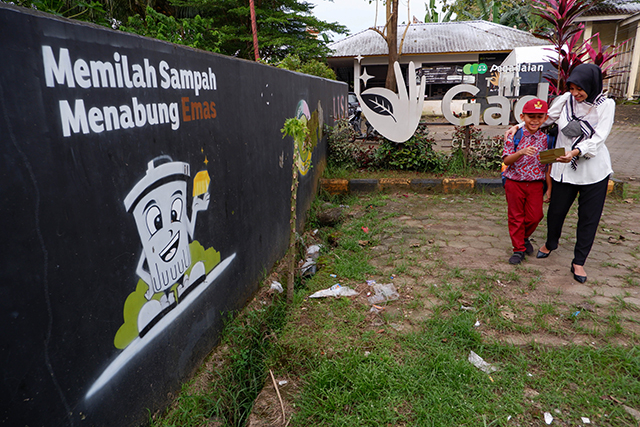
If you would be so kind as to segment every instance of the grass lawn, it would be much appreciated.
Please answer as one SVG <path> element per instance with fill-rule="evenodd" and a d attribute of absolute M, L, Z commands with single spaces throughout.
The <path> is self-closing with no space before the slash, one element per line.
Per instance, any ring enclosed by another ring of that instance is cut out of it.
<path fill-rule="evenodd" d="M 640 286 L 640 246 L 630 245 L 631 266 L 602 261 L 602 267 L 618 271 L 625 293 L 606 301 L 598 292 L 584 298 L 578 310 L 570 294 L 550 290 L 548 272 L 531 265 L 505 268 L 505 261 L 480 268 L 471 268 L 450 255 L 457 228 L 471 234 L 478 225 L 477 239 L 506 239 L 503 195 L 454 195 L 415 198 L 416 213 L 406 212 L 400 196 L 376 194 L 358 197 L 326 197 L 315 202 L 303 240 L 324 245 L 315 276 L 297 281 L 294 304 L 287 306 L 283 296 L 267 291 L 273 278 L 285 284 L 286 273 L 276 268 L 251 304 L 228 323 L 221 343 L 166 413 L 152 416 L 152 426 L 473 426 L 541 426 L 549 416 L 554 426 L 638 426 L 632 409 L 640 410 L 640 309 L 628 299 Z M 399 298 L 373 307 L 368 299 L 374 292 L 367 280 L 394 284 Z M 316 215 L 323 209 L 340 206 L 350 213 L 344 222 L 332 228 L 318 224 Z M 358 297 L 308 298 L 310 294 L 338 283 L 358 291 Z M 485 373 L 467 360 L 473 351 L 494 368 Z M 639 187 L 634 187 L 625 200 L 638 203 Z M 624 212 L 624 201 L 612 201 L 609 210 Z M 456 214 L 449 231 L 443 221 L 451 211 Z M 589 278 L 594 290 L 603 284 Z M 484 229 L 486 223 L 499 230 Z"/>

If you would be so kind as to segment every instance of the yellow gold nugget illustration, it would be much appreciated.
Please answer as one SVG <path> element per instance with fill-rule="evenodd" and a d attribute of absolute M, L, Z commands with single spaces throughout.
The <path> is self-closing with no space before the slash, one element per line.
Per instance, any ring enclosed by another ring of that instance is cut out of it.
<path fill-rule="evenodd" d="M 208 173 L 209 172 L 205 170 L 197 173 L 194 178 L 193 195 L 194 198 L 207 192 L 209 187 L 210 182 L 210 178 Z"/>

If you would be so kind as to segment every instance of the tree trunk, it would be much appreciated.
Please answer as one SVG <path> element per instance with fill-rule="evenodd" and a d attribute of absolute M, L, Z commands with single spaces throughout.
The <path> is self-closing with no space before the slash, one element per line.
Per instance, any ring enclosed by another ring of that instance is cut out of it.
<path fill-rule="evenodd" d="M 287 297 L 287 303 L 290 304 L 293 302 L 294 294 L 295 269 L 296 265 L 296 216 L 298 181 L 298 168 L 295 159 L 295 144 L 294 146 L 294 154 L 292 176 L 291 199 L 290 235 L 289 250 L 289 270 L 286 293 Z"/>
<path fill-rule="evenodd" d="M 385 87 L 390 90 L 396 92 L 396 82 L 394 68 L 394 64 L 398 59 L 399 55 L 398 54 L 397 42 L 398 34 L 398 14 L 399 0 L 387 0 L 387 30 L 388 58 L 388 67 Z"/>
<path fill-rule="evenodd" d="M 252 29 L 253 43 L 254 57 L 256 62 L 260 60 L 259 53 L 257 33 L 257 26 L 255 9 L 254 0 L 250 0 L 250 7 L 251 25 Z"/>

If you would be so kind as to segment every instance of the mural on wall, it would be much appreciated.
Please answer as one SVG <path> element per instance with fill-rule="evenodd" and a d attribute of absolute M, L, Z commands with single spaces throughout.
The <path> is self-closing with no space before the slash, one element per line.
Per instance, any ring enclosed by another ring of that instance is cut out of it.
<path fill-rule="evenodd" d="M 354 67 L 354 91 L 359 101 L 364 114 L 378 132 L 389 140 L 399 143 L 405 142 L 412 137 L 419 123 L 422 112 L 426 87 L 424 75 L 419 79 L 421 83 L 417 84 L 416 79 L 409 78 L 408 86 L 409 92 L 407 90 L 399 63 L 395 61 L 394 66 L 398 94 L 386 88 L 371 88 L 361 92 L 360 87 L 360 78 L 365 83 L 374 76 L 368 75 L 366 68 L 361 75 L 360 68 L 360 63 L 363 57 L 358 55 Z M 410 62 L 408 68 L 408 76 L 416 76 L 415 64 Z"/>
<path fill-rule="evenodd" d="M 296 109 L 295 118 L 300 119 L 305 123 L 309 131 L 310 144 L 305 144 L 305 140 L 294 140 L 294 160 L 299 172 L 303 176 L 307 174 L 311 167 L 313 151 L 323 136 L 323 129 L 324 125 L 323 116 L 323 111 L 320 100 L 318 102 L 317 109 L 311 113 L 308 105 L 305 100 L 300 100 L 297 105 Z"/>
<path fill-rule="evenodd" d="M 124 207 L 133 217 L 143 249 L 135 271 L 139 278 L 135 290 L 126 299 L 123 312 L 124 322 L 116 334 L 113 345 L 124 350 L 107 368 L 89 390 L 85 398 L 89 398 L 99 390 L 128 362 L 184 312 L 189 305 L 199 297 L 227 267 L 235 257 L 235 253 L 221 262 L 220 253 L 213 248 L 204 248 L 194 237 L 197 214 L 208 209 L 210 201 L 209 187 L 211 180 L 207 170 L 202 170 L 195 175 L 193 182 L 191 214 L 187 211 L 188 195 L 187 191 L 191 165 L 187 163 L 173 160 L 170 156 L 162 155 L 148 162 L 146 174 L 137 182 L 124 199 Z"/>
<path fill-rule="evenodd" d="M 69 20 L 0 2 L 0 54 L 5 61 L 0 69 L 0 137 L 2 173 L 0 216 L 10 227 L 3 255 L 5 287 L 2 358 L 8 368 L 2 371 L 0 417 L 8 425 L 136 427 L 148 422 L 149 413 L 161 412 L 219 342 L 226 321 L 255 296 L 264 274 L 286 255 L 290 236 L 292 171 L 296 173 L 300 184 L 294 200 L 299 221 L 293 225 L 302 225 L 317 192 L 328 149 L 323 127 L 347 115 L 347 84 Z M 296 114 L 310 132 L 302 143 L 281 137 L 280 126 Z"/>

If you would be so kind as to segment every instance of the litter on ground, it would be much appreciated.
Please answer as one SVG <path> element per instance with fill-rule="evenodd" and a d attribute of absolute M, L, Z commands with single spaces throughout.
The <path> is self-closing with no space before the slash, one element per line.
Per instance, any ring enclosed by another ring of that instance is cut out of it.
<path fill-rule="evenodd" d="M 370 281 L 373 283 L 366 282 L 373 288 L 374 294 L 368 298 L 369 304 L 378 304 L 383 303 L 387 301 L 398 300 L 399 296 L 398 292 L 393 284 L 378 284 L 374 281 Z"/>
<path fill-rule="evenodd" d="M 488 363 L 482 359 L 479 355 L 472 351 L 471 351 L 468 357 L 469 362 L 482 371 L 488 374 L 494 372 L 498 370 L 498 368 Z"/>
<path fill-rule="evenodd" d="M 283 288 L 281 284 L 279 282 L 275 281 L 273 281 L 270 286 L 270 290 L 273 290 L 279 292 L 277 293 L 281 293 L 283 292 Z"/>
<path fill-rule="evenodd" d="M 328 297 L 353 296 L 358 294 L 358 292 L 346 286 L 342 286 L 339 284 L 335 284 L 330 288 L 319 291 L 309 296 L 309 298 L 317 298 Z"/>

